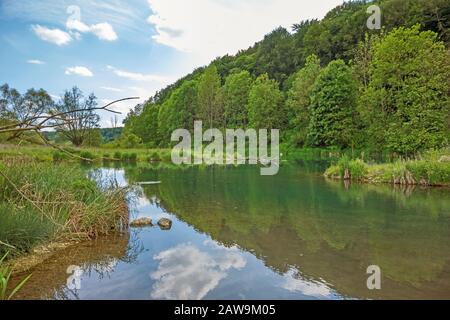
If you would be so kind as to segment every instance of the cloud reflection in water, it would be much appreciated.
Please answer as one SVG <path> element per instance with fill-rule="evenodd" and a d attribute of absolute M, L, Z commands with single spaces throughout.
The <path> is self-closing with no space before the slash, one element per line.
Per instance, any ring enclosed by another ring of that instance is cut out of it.
<path fill-rule="evenodd" d="M 150 274 L 151 278 L 156 280 L 151 295 L 153 299 L 174 299 L 197 300 L 204 298 L 209 292 L 218 286 L 221 280 L 227 277 L 227 271 L 234 269 L 241 269 L 246 266 L 246 261 L 239 252 L 225 248 L 218 249 L 212 253 L 208 253 L 200 250 L 192 244 L 182 244 L 162 252 L 153 258 L 160 261 L 157 271 Z"/>

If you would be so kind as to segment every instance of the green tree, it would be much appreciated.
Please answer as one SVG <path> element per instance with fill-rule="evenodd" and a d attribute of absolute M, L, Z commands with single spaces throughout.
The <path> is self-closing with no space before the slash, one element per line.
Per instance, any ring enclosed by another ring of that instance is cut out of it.
<path fill-rule="evenodd" d="M 204 121 L 206 121 L 210 128 L 222 125 L 223 116 L 223 103 L 221 89 L 221 80 L 215 65 L 212 65 L 207 68 L 202 76 L 198 85 L 198 101 L 199 107 L 198 109 L 200 118 Z"/>
<path fill-rule="evenodd" d="M 285 29 L 280 27 L 269 34 L 265 36 L 264 40 L 258 45 L 258 50 L 256 56 L 255 70 L 258 75 L 266 73 L 273 79 L 274 79 L 280 83 L 282 83 L 295 71 L 296 67 L 294 50 L 293 39 L 289 32 Z"/>
<path fill-rule="evenodd" d="M 42 121 L 42 117 L 50 111 L 54 106 L 54 102 L 48 93 L 42 89 L 37 90 L 32 88 L 28 90 L 23 94 L 6 84 L 0 86 L 0 125 L 2 125 L 17 123 L 19 128 L 22 128 L 35 125 Z M 8 141 L 22 137 L 25 131 L 18 131 L 2 135 L 2 139 L 8 140 Z"/>
<path fill-rule="evenodd" d="M 141 140 L 149 146 L 157 146 L 159 142 L 158 137 L 158 126 L 159 124 L 158 120 L 159 106 L 150 100 L 146 102 L 143 106 L 138 105 L 135 109 L 130 112 L 124 122 L 124 129 L 123 134 L 130 133 L 137 135 Z"/>
<path fill-rule="evenodd" d="M 326 68 L 321 71 L 313 87 L 311 95 L 310 116 L 310 120 L 308 134 L 308 141 L 311 146 L 333 146 L 346 147 L 351 145 L 353 137 L 354 131 L 356 108 L 356 101 L 357 85 L 353 78 L 351 70 L 342 60 L 336 60 L 331 62 Z"/>
<path fill-rule="evenodd" d="M 252 83 L 252 77 L 248 71 L 241 71 L 241 72 L 232 74 L 226 78 L 223 90 L 224 96 L 224 111 L 227 127 L 246 127 L 248 123 L 248 104 L 249 94 Z"/>
<path fill-rule="evenodd" d="M 87 131 L 86 137 L 84 141 L 83 142 L 83 146 L 92 147 L 98 147 L 103 143 L 103 139 L 100 128 L 95 128 Z"/>
<path fill-rule="evenodd" d="M 158 117 L 159 126 L 158 130 L 162 145 L 167 145 L 170 140 L 170 136 L 173 131 L 180 128 L 185 129 L 192 130 L 197 110 L 198 101 L 197 92 L 197 82 L 192 80 L 185 82 L 176 90 L 172 93 L 168 100 L 164 102 L 160 109 Z"/>
<path fill-rule="evenodd" d="M 250 91 L 249 98 L 249 105 L 248 109 L 249 115 L 249 121 L 250 127 L 257 129 L 263 128 L 268 129 L 281 129 L 285 127 L 286 119 L 286 115 L 284 105 L 284 98 L 282 93 L 279 89 L 279 84 L 274 80 L 269 78 L 268 74 L 263 74 L 256 79 Z"/>
<path fill-rule="evenodd" d="M 132 133 L 124 133 L 119 140 L 119 146 L 123 148 L 137 148 L 141 146 L 142 144 L 142 139 L 136 135 Z"/>
<path fill-rule="evenodd" d="M 374 46 L 372 63 L 370 69 L 371 77 L 369 85 L 363 96 L 360 109 L 368 128 L 368 137 L 372 147 L 379 150 L 387 147 L 389 151 L 407 155 L 413 154 L 421 150 L 439 147 L 446 143 L 446 134 L 448 134 L 448 125 L 447 120 L 450 112 L 449 101 L 450 58 L 443 42 L 438 41 L 436 33 L 429 31 L 420 32 L 418 25 L 411 28 L 399 28 L 394 30 Z"/>
<path fill-rule="evenodd" d="M 98 127 L 100 118 L 92 109 L 97 106 L 97 97 L 92 92 L 86 99 L 84 96 L 82 91 L 77 87 L 75 86 L 70 90 L 66 90 L 60 102 L 55 105 L 56 112 L 61 113 L 61 116 L 54 118 L 54 124 L 56 128 L 56 131 L 62 134 L 76 146 L 81 146 L 86 138 L 90 130 Z"/>
<path fill-rule="evenodd" d="M 313 86 L 321 70 L 319 58 L 315 55 L 311 55 L 307 59 L 305 67 L 299 70 L 294 76 L 293 83 L 291 88 L 288 93 L 288 98 L 286 104 L 289 111 L 291 132 L 291 143 L 298 146 L 303 146 L 306 142 L 307 131 L 310 119 L 309 108 L 311 103 L 310 98 Z"/>

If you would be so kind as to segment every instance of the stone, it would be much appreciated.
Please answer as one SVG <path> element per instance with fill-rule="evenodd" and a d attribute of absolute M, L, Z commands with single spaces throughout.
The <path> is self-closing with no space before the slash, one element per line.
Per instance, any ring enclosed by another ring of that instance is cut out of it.
<path fill-rule="evenodd" d="M 165 218 L 161 218 L 158 222 L 159 227 L 163 230 L 170 230 L 172 225 L 172 221 L 169 219 Z"/>
<path fill-rule="evenodd" d="M 130 225 L 132 227 L 138 227 L 151 226 L 152 224 L 152 220 L 149 218 L 144 217 L 137 219 L 131 222 Z"/>

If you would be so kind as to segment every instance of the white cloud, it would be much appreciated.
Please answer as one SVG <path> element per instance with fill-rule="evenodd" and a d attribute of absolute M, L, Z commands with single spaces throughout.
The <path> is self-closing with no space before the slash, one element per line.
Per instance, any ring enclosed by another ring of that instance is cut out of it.
<path fill-rule="evenodd" d="M 84 33 L 90 31 L 90 27 L 82 22 L 78 20 L 74 19 L 68 19 L 66 23 L 66 28 L 69 30 L 73 30 Z"/>
<path fill-rule="evenodd" d="M 105 23 L 101 23 L 93 25 L 92 25 L 90 29 L 92 33 L 94 33 L 99 39 L 109 41 L 114 41 L 118 39 L 117 35 L 114 30 L 112 26 L 108 23 L 104 22 Z"/>
<path fill-rule="evenodd" d="M 26 61 L 28 62 L 26 63 L 32 64 L 34 64 L 41 65 L 46 63 L 42 61 L 37 59 L 31 59 Z"/>
<path fill-rule="evenodd" d="M 221 280 L 227 277 L 227 271 L 233 269 L 242 269 L 246 264 L 246 260 L 237 252 L 225 250 L 220 250 L 213 255 L 209 253 L 201 251 L 196 247 L 190 244 L 182 244 L 170 249 L 162 252 L 154 257 L 155 260 L 160 260 L 159 265 L 157 270 L 151 274 L 151 278 L 156 279 L 151 296 L 153 299 L 168 299 L 199 300 L 203 298 L 212 290 L 218 286 Z"/>
<path fill-rule="evenodd" d="M 67 75 L 77 75 L 85 77 L 92 77 L 93 75 L 93 73 L 87 68 L 83 66 L 73 66 L 75 67 L 70 67 L 66 68 L 65 73 Z"/>
<path fill-rule="evenodd" d="M 97 36 L 101 40 L 110 41 L 114 41 L 118 39 L 118 37 L 112 26 L 106 22 L 95 24 L 90 26 L 78 20 L 69 18 L 66 22 L 66 28 L 72 32 L 74 32 L 77 34 L 77 38 L 80 38 L 80 33 L 92 33 Z"/>
<path fill-rule="evenodd" d="M 69 33 L 66 32 L 59 29 L 52 29 L 38 25 L 34 25 L 33 24 L 32 29 L 37 36 L 41 39 L 45 41 L 53 43 L 59 46 L 67 44 L 71 41 L 72 41 L 72 38 Z"/>
<path fill-rule="evenodd" d="M 189 1 L 181 0 L 147 0 L 153 13 L 147 21 L 155 27 L 157 33 L 153 38 L 157 42 L 191 54 L 196 66 L 205 64 L 218 56 L 233 54 L 254 44 L 254 42 L 262 39 L 264 35 L 281 25 L 289 29 L 293 24 L 305 19 L 322 17 L 331 9 L 344 1 L 340 0 L 323 0 L 319 1 L 293 0 L 243 0 L 238 1 L 204 0 Z"/>
<path fill-rule="evenodd" d="M 107 91 L 117 92 L 121 92 L 124 90 L 117 88 L 105 86 L 101 86 L 100 88 Z"/>
<path fill-rule="evenodd" d="M 134 72 L 118 69 L 112 66 L 108 65 L 107 68 L 113 72 L 115 74 L 120 77 L 135 81 L 150 81 L 166 83 L 170 83 L 171 79 L 167 77 L 163 76 L 156 75 L 150 74 L 145 74 Z"/>

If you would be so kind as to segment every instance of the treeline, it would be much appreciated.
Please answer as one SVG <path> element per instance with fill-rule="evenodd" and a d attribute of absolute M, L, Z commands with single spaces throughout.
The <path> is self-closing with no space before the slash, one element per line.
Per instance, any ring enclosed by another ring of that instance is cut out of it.
<path fill-rule="evenodd" d="M 293 25 L 293 33 L 279 27 L 252 47 L 235 55 L 218 58 L 208 66 L 197 70 L 161 91 L 128 114 L 121 140 L 154 147 L 170 145 L 170 133 L 177 128 L 192 129 L 194 120 L 203 120 L 204 127 L 227 128 L 280 128 L 283 142 L 295 147 L 310 146 L 316 147 L 336 146 L 342 148 L 355 148 L 378 152 L 385 151 L 403 154 L 412 154 L 423 149 L 436 148 L 449 144 L 449 82 L 450 0 L 385 0 L 376 2 L 360 1 L 348 2 L 331 10 L 322 21 L 312 20 Z M 375 3 L 381 7 L 383 29 L 370 31 L 366 26 L 368 6 Z"/>

